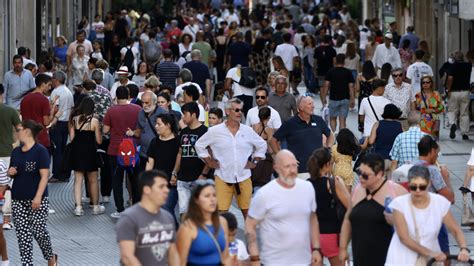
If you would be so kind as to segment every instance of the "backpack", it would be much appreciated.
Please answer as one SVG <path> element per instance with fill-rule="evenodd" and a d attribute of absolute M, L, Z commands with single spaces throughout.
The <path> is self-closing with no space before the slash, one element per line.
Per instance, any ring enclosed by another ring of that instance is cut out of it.
<path fill-rule="evenodd" d="M 125 138 L 120 142 L 118 150 L 117 161 L 118 165 L 122 167 L 127 169 L 131 169 L 135 167 L 139 162 L 139 160 L 140 148 L 136 146 L 132 138 Z"/>
<path fill-rule="evenodd" d="M 154 41 L 148 40 L 150 41 L 145 42 L 144 47 L 144 55 L 147 61 L 153 63 L 158 62 L 159 59 L 161 54 L 161 47 L 160 43 Z"/>
<path fill-rule="evenodd" d="M 126 47 L 127 50 L 124 57 L 123 64 L 121 65 L 127 66 L 129 71 L 129 73 L 134 73 L 134 69 L 133 64 L 135 58 L 133 53 L 132 49 L 127 46 Z"/>
<path fill-rule="evenodd" d="M 240 67 L 241 75 L 240 81 L 238 82 L 234 80 L 232 81 L 237 83 L 241 86 L 248 88 L 254 88 L 257 86 L 256 77 L 255 73 L 253 69 L 249 67 Z"/>

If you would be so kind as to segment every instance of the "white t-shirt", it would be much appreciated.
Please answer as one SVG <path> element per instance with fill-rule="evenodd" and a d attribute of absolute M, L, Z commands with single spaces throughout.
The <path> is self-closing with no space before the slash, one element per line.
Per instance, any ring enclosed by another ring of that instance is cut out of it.
<path fill-rule="evenodd" d="M 233 80 L 232 85 L 232 89 L 235 96 L 244 95 L 253 96 L 254 92 L 253 88 L 248 88 L 241 86 L 238 82 L 240 81 L 241 77 L 241 72 L 240 68 L 236 67 L 229 69 L 226 75 L 226 79 L 229 78 Z"/>
<path fill-rule="evenodd" d="M 198 120 L 199 122 L 203 122 L 204 123 L 206 119 L 206 116 L 204 107 L 196 101 L 196 102 L 198 105 L 200 113 L 199 116 Z"/>
<path fill-rule="evenodd" d="M 260 123 L 260 120 L 258 116 L 259 110 L 260 110 L 258 106 L 256 106 L 248 110 L 245 124 L 249 126 L 256 125 L 254 124 Z M 266 106 L 270 108 L 271 112 L 270 119 L 267 125 L 269 128 L 276 129 L 280 128 L 282 123 L 281 118 L 278 112 L 273 108 L 269 106 Z"/>
<path fill-rule="evenodd" d="M 451 205 L 449 201 L 440 195 L 429 192 L 430 204 L 424 209 L 419 209 L 413 206 L 413 210 L 420 237 L 420 244 L 425 247 L 433 251 L 439 252 L 441 251 L 438 240 L 438 235 L 442 225 L 443 219 L 449 211 Z M 418 254 L 409 248 L 401 242 L 397 234 L 394 233 L 387 254 L 386 265 L 415 265 Z M 404 215 L 405 221 L 407 225 L 408 232 L 411 238 L 415 240 L 415 227 L 412 214 L 410 207 L 411 195 L 407 194 L 395 198 L 388 206 L 400 212 Z"/>
<path fill-rule="evenodd" d="M 420 92 L 421 86 L 421 78 L 426 75 L 428 75 L 433 76 L 433 72 L 431 67 L 427 64 L 423 62 L 415 62 L 408 67 L 406 76 L 411 80 L 411 84 L 413 88 L 415 94 L 419 92 Z"/>
<path fill-rule="evenodd" d="M 96 31 L 96 38 L 103 39 L 105 36 L 103 32 L 104 26 L 104 22 L 100 21 L 98 22 L 93 22 L 92 24 L 92 28 L 95 32 Z M 101 33 L 97 32 L 99 30 L 103 31 Z"/>
<path fill-rule="evenodd" d="M 56 105 L 58 106 L 58 110 L 62 112 L 62 114 L 59 118 L 58 120 L 63 122 L 67 122 L 69 119 L 72 110 L 74 106 L 74 101 L 73 96 L 70 90 L 64 85 L 60 85 L 52 91 L 51 95 L 51 99 L 53 99 L 57 96 L 59 96 L 58 101 L 57 99 Z"/>
<path fill-rule="evenodd" d="M 370 136 L 371 131 L 374 123 L 378 121 L 374 114 L 370 105 L 368 101 L 368 97 L 370 100 L 379 120 L 383 120 L 382 116 L 384 109 L 385 105 L 392 103 L 383 96 L 375 96 L 371 95 L 363 99 L 361 103 L 359 111 L 359 115 L 365 115 L 364 122 L 364 131 L 363 136 L 367 137 Z"/>
<path fill-rule="evenodd" d="M 246 245 L 245 244 L 242 240 L 238 239 L 235 239 L 235 241 L 237 248 L 237 260 L 243 261 L 249 259 L 250 256 L 249 256 Z"/>
<path fill-rule="evenodd" d="M 116 99 L 116 91 L 119 86 L 121 86 L 123 85 L 119 82 L 121 81 L 116 81 L 113 85 L 110 91 L 111 97 L 113 102 L 117 102 L 115 101 Z M 136 84 L 132 81 L 128 80 L 126 85 L 123 86 L 125 86 L 129 84 Z"/>
<path fill-rule="evenodd" d="M 316 206 L 315 193 L 311 183 L 297 178 L 294 188 L 288 189 L 283 187 L 274 180 L 270 182 L 257 191 L 252 200 L 249 211 L 249 216 L 260 221 L 260 238 L 262 246 L 260 256 L 262 264 L 267 265 L 287 265 L 304 264 L 309 265 L 311 261 L 310 217 L 312 213 L 316 211 Z"/>
<path fill-rule="evenodd" d="M 288 71 L 292 71 L 293 69 L 293 58 L 299 55 L 295 47 L 295 46 L 285 43 L 282 44 L 281 44 L 276 47 L 275 54 L 276 56 L 280 56 L 283 60 L 284 64 Z"/>
<path fill-rule="evenodd" d="M 141 57 L 140 56 L 138 48 L 134 46 L 133 45 L 131 49 L 134 56 L 133 66 L 134 68 L 135 73 L 137 70 L 138 63 L 137 59 Z M 128 48 L 130 47 L 128 45 L 127 47 L 123 47 L 120 51 L 120 54 L 123 56 L 125 56 Z M 131 71 L 130 69 L 129 71 Z"/>
<path fill-rule="evenodd" d="M 176 87 L 175 89 L 175 93 L 174 96 L 176 100 L 180 94 L 182 97 L 183 91 L 183 87 L 190 85 L 192 85 L 196 86 L 200 94 L 202 95 L 202 90 L 198 84 L 196 83 L 190 82 L 188 82 L 181 84 Z"/>

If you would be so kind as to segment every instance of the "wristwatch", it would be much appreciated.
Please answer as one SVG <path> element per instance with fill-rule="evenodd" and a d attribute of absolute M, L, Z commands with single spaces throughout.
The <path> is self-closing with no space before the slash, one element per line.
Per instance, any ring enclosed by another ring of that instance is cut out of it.
<path fill-rule="evenodd" d="M 256 165 L 256 163 L 257 165 L 259 161 L 257 159 L 253 159 L 252 162 L 252 163 Z"/>
<path fill-rule="evenodd" d="M 321 253 L 321 248 L 317 247 L 319 248 L 312 248 L 312 252 L 317 251 L 320 253 Z"/>
<path fill-rule="evenodd" d="M 471 252 L 469 248 L 465 247 L 460 247 L 460 251 L 464 249 L 465 250 L 469 253 Z"/>

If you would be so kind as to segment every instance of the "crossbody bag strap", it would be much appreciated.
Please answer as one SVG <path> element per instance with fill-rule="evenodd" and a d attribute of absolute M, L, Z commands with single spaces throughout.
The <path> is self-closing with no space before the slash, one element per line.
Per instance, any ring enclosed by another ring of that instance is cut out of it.
<path fill-rule="evenodd" d="M 377 119 L 378 122 L 379 120 L 379 119 L 370 100 L 370 95 L 368 98 L 367 96 L 368 101 L 373 113 L 374 114 L 376 119 Z"/>
<path fill-rule="evenodd" d="M 418 225 L 417 226 L 416 219 L 414 209 L 410 198 L 409 200 L 409 204 L 412 217 L 412 219 L 414 224 L 415 230 L 415 238 L 416 242 L 418 242 L 421 246 L 420 239 Z"/>
<path fill-rule="evenodd" d="M 429 106 L 427 104 L 426 99 L 424 95 L 423 91 L 420 91 L 422 98 L 424 104 L 426 109 L 429 109 Z M 433 116 L 431 113 L 429 114 L 432 119 L 433 117 Z"/>
<path fill-rule="evenodd" d="M 209 230 L 205 224 L 202 228 L 204 229 L 211 238 L 213 241 L 219 253 L 220 258 L 221 260 L 221 264 L 225 263 L 224 262 L 222 254 L 222 251 L 220 246 L 217 240 L 214 235 L 215 234 L 212 234 Z"/>
<path fill-rule="evenodd" d="M 155 128 L 152 123 L 150 119 L 150 115 L 151 117 L 156 111 L 158 107 L 155 107 L 155 109 L 152 114 L 148 115 L 147 114 L 146 112 L 145 115 L 145 116 L 153 133 L 154 133 L 155 137 L 158 137 L 158 133 L 157 133 Z"/>

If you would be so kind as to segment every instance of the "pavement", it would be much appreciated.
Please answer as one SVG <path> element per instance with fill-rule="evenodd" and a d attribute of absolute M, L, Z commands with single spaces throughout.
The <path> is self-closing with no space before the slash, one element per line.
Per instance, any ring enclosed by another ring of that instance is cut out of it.
<path fill-rule="evenodd" d="M 48 226 L 52 241 L 54 253 L 59 254 L 59 265 L 118 265 L 120 256 L 114 229 L 115 221 L 109 216 L 115 209 L 113 202 L 106 204 L 106 213 L 101 215 L 91 215 L 91 209 L 85 204 L 85 215 L 81 217 L 74 216 L 73 211 L 74 207 L 73 194 L 73 182 L 72 177 L 70 183 L 59 183 L 49 184 L 49 190 L 51 206 L 57 213 L 49 215 Z M 466 163 L 470 157 L 471 149 L 474 144 L 474 132 L 470 134 L 470 140 L 464 142 L 459 134 L 456 139 L 452 140 L 448 138 L 449 128 L 442 128 L 440 134 L 441 155 L 439 159 L 440 163 L 448 166 L 452 185 L 456 196 L 456 202 L 450 209 L 460 225 L 462 210 L 462 196 L 458 188 L 462 185 L 466 169 Z M 20 265 L 20 260 L 15 231 L 3 231 L 8 244 L 8 253 L 12 265 Z M 361 136 L 357 129 L 357 112 L 349 112 L 348 126 L 356 135 Z M 468 227 L 462 227 L 469 248 L 474 251 L 474 232 Z M 47 265 L 35 241 L 34 248 L 34 264 L 39 265 Z M 238 238 L 243 239 L 243 218 L 240 212 L 233 206 L 231 210 L 237 217 L 239 223 Z M 452 253 L 457 254 L 458 246 L 451 234 L 450 236 L 450 248 Z M 321 105 L 318 95 L 315 99 L 315 113 L 320 115 Z M 304 92 L 304 87 L 299 87 L 300 92 Z"/>

